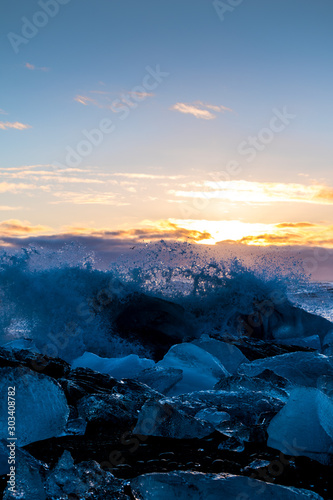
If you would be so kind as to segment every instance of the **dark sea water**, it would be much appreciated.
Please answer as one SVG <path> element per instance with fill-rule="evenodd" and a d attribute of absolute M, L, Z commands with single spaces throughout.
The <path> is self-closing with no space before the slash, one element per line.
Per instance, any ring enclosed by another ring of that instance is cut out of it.
<path fill-rule="evenodd" d="M 322 316 L 331 321 L 333 321 L 333 282 L 309 282 L 306 286 L 300 285 L 298 289 L 290 294 L 291 299 L 298 305 L 309 312 Z"/>

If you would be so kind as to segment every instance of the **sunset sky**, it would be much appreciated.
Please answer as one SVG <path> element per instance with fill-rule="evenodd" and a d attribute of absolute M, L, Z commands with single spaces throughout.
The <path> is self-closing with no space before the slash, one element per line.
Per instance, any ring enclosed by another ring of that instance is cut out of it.
<path fill-rule="evenodd" d="M 331 0 L 312 1 L 308 0 L 228 0 L 217 2 L 206 0 L 120 0 L 3 0 L 1 5 L 0 184 L 0 239 L 3 245 L 15 245 L 28 241 L 91 236 L 134 241 L 155 241 L 162 238 L 209 244 L 225 241 L 254 245 L 296 245 L 333 247 L 332 91 L 333 7 Z"/>

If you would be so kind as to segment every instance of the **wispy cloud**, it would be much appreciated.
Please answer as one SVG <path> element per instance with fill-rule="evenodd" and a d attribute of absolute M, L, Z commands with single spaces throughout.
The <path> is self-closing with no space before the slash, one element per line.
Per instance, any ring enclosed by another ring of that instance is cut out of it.
<path fill-rule="evenodd" d="M 36 234 L 44 234 L 50 231 L 51 228 L 47 226 L 37 225 L 32 225 L 27 221 L 22 221 L 15 219 L 10 219 L 0 223 L 0 236 L 16 236 Z"/>
<path fill-rule="evenodd" d="M 0 120 L 0 128 L 1 130 L 14 129 L 19 130 L 23 130 L 31 128 L 33 128 L 29 125 L 18 122 L 1 122 Z"/>
<path fill-rule="evenodd" d="M 299 222 L 297 223 L 284 223 L 276 224 L 276 227 L 280 229 L 291 228 L 305 228 L 316 227 L 316 224 L 314 224 L 306 222 Z"/>
<path fill-rule="evenodd" d="M 309 247 L 313 246 L 333 248 L 333 226 L 327 226 L 317 224 L 319 225 L 314 225 L 306 231 L 299 231 L 295 230 L 283 231 L 279 230 L 278 226 L 269 233 L 263 233 L 255 235 L 248 235 L 239 240 L 238 243 L 249 245 L 269 246 L 273 245 L 280 246 L 305 246 Z"/>
<path fill-rule="evenodd" d="M 280 202 L 304 203 L 329 205 L 333 203 L 333 188 L 318 184 L 307 185 L 303 184 L 287 183 L 257 182 L 241 180 L 237 181 L 218 181 L 220 182 L 209 181 L 199 182 L 188 184 L 188 190 L 170 190 L 169 193 L 175 196 L 185 198 L 194 198 L 213 199 L 234 202 L 241 202 L 253 204 Z"/>
<path fill-rule="evenodd" d="M 27 190 L 35 189 L 38 187 L 34 184 L 16 183 L 0 182 L 0 193 L 18 193 Z"/>
<path fill-rule="evenodd" d="M 74 101 L 86 106 L 90 105 L 95 106 L 101 109 L 107 109 L 115 113 L 119 108 L 124 106 L 135 107 L 137 106 L 136 102 L 145 99 L 149 97 L 153 97 L 155 94 L 150 92 L 140 91 L 133 91 L 135 90 L 119 93 L 111 92 L 103 90 L 91 90 L 84 94 L 79 94 L 75 96 Z M 87 94 L 93 94 L 94 98 L 91 97 Z M 134 102 L 131 101 L 132 98 Z"/>
<path fill-rule="evenodd" d="M 147 97 L 152 97 L 156 94 L 149 92 L 145 92 L 131 91 L 130 90 L 129 95 L 134 96 L 138 96 L 136 97 L 141 98 L 143 99 Z"/>
<path fill-rule="evenodd" d="M 210 120 L 215 119 L 217 115 L 215 113 L 233 112 L 232 109 L 226 107 L 221 105 L 217 105 L 201 102 L 203 101 L 196 101 L 192 103 L 185 103 L 179 102 L 173 105 L 170 109 L 174 111 L 177 111 L 184 114 L 189 114 L 199 119 Z"/>
<path fill-rule="evenodd" d="M 60 200 L 51 202 L 51 204 L 70 203 L 76 205 L 102 205 L 121 206 L 125 206 L 129 205 L 129 203 L 121 199 L 117 193 L 97 192 L 82 193 L 82 192 L 58 192 L 53 195 Z"/>
<path fill-rule="evenodd" d="M 87 96 L 79 95 L 78 95 L 73 99 L 77 102 L 86 106 L 89 104 L 98 105 L 97 101 Z"/>
<path fill-rule="evenodd" d="M 22 209 L 22 207 L 18 206 L 17 207 L 13 206 L 6 206 L 2 205 L 4 206 L 0 206 L 0 211 L 13 211 Z"/>
<path fill-rule="evenodd" d="M 34 65 L 27 62 L 25 65 L 25 69 L 26 68 L 30 70 L 35 70 L 42 71 L 46 72 L 44 71 L 49 71 L 50 68 L 46 67 L 38 67 Z"/>
<path fill-rule="evenodd" d="M 118 173 L 113 173 L 112 176 L 117 177 L 123 177 L 129 179 L 146 179 L 151 180 L 160 179 L 167 180 L 165 179 L 171 180 L 175 180 L 180 179 L 186 177 L 183 175 L 173 175 L 175 176 L 169 175 L 150 174 L 142 173 L 126 173 L 116 172 Z"/>
<path fill-rule="evenodd" d="M 0 108 L 0 114 L 4 115 L 8 115 L 8 113 L 4 110 Z"/>

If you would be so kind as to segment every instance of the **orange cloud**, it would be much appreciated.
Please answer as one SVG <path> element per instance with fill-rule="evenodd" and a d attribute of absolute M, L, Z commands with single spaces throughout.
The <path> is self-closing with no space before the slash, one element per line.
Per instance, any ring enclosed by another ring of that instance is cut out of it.
<path fill-rule="evenodd" d="M 18 122 L 0 122 L 0 129 L 3 130 L 12 129 L 23 130 L 31 128 L 33 128 L 29 125 Z"/>
<path fill-rule="evenodd" d="M 183 103 L 179 102 L 171 106 L 170 110 L 177 111 L 184 114 L 190 114 L 195 117 L 199 119 L 211 120 L 216 118 L 216 115 L 209 110 L 211 110 L 216 112 L 220 112 L 224 113 L 226 111 L 232 112 L 231 109 L 221 105 L 214 105 L 205 103 L 201 101 L 196 101 L 193 103 Z"/>
<path fill-rule="evenodd" d="M 325 188 L 320 189 L 316 196 L 317 199 L 326 201 L 329 203 L 333 202 L 333 188 L 327 187 L 323 187 Z"/>
<path fill-rule="evenodd" d="M 244 244 L 251 245 L 270 246 L 268 245 L 289 246 L 299 245 L 304 246 L 333 247 L 333 226 L 327 226 L 320 224 L 301 223 L 289 224 L 276 224 L 277 231 L 274 230 L 270 233 L 264 233 L 257 235 L 249 235 L 244 237 L 237 242 Z"/>
<path fill-rule="evenodd" d="M 201 119 L 210 120 L 217 118 L 214 114 L 207 110 L 200 109 L 197 107 L 193 105 L 184 103 L 177 103 L 170 108 L 170 109 L 176 111 L 178 111 L 184 114 L 190 114 L 197 118 Z"/>
<path fill-rule="evenodd" d="M 78 95 L 73 99 L 77 102 L 82 104 L 86 106 L 89 104 L 98 105 L 97 101 L 89 97 L 81 95 Z"/>
<path fill-rule="evenodd" d="M 298 223 L 281 223 L 276 225 L 277 228 L 302 228 L 315 227 L 315 224 L 310 223 L 306 222 L 300 222 Z"/>
<path fill-rule="evenodd" d="M 16 219 L 11 219 L 1 222 L 0 223 L 0 236 L 24 236 L 34 234 L 41 234 L 50 231 L 50 227 L 39 225 L 32 226 L 29 222 L 25 221 L 21 221 Z"/>
<path fill-rule="evenodd" d="M 120 95 L 120 99 L 115 99 L 111 102 L 111 97 L 112 93 L 107 91 L 93 90 L 88 93 L 93 94 L 97 97 L 94 99 L 86 95 L 77 95 L 74 100 L 86 106 L 91 104 L 101 109 L 108 109 L 115 113 L 115 109 L 122 107 L 126 105 L 130 107 L 134 107 L 135 103 L 131 102 L 128 97 L 132 97 L 135 100 L 143 100 L 156 94 L 148 92 L 142 91 L 134 91 L 134 90 L 127 92 L 127 95 L 123 94 Z"/>
<path fill-rule="evenodd" d="M 183 190 L 170 190 L 169 193 L 175 196 L 184 198 L 219 199 L 225 201 L 251 203 L 255 204 L 279 202 L 292 202 L 318 204 L 333 204 L 333 188 L 318 184 L 307 185 L 303 184 L 287 183 L 259 182 L 242 180 L 214 181 L 207 181 L 191 183 L 186 186 L 189 189 Z"/>
<path fill-rule="evenodd" d="M 141 227 L 112 231 L 108 229 L 97 229 L 89 227 L 76 227 L 70 226 L 63 229 L 62 235 L 89 236 L 107 238 L 111 238 L 127 240 L 137 243 L 144 241 L 169 240 L 175 240 L 197 242 L 211 238 L 211 235 L 206 231 L 193 230 L 181 227 L 169 221 L 165 220 L 166 221 L 158 221 L 155 223 L 149 221 L 143 222 Z"/>
<path fill-rule="evenodd" d="M 26 63 L 25 65 L 25 69 L 26 68 L 30 70 L 31 70 L 48 71 L 49 69 L 50 68 L 44 67 L 36 67 L 36 66 L 29 63 Z"/>
<path fill-rule="evenodd" d="M 130 94 L 130 95 L 138 97 L 143 99 L 147 97 L 152 97 L 156 94 L 152 93 L 144 92 L 132 91 L 128 93 Z"/>
<path fill-rule="evenodd" d="M 230 238 L 228 233 L 222 234 L 203 229 L 205 225 L 213 228 L 214 221 L 200 221 L 196 229 L 194 220 L 190 226 L 187 220 L 175 222 L 171 220 L 144 221 L 137 227 L 114 230 L 82 226 L 64 226 L 57 231 L 46 226 L 38 225 L 32 225 L 28 222 L 12 219 L 0 223 L 0 237 L 5 244 L 16 246 L 23 241 L 27 244 L 33 242 L 60 242 L 78 238 L 88 244 L 94 241 L 100 241 L 100 245 L 120 246 L 138 244 L 163 240 L 170 241 L 180 241 L 201 244 L 227 244 L 263 247 L 274 246 L 319 247 L 333 248 L 333 226 L 326 226 L 322 224 L 309 224 L 305 227 L 302 223 L 291 223 L 266 225 L 268 230 L 260 233 L 256 224 L 239 225 L 238 232 L 243 229 L 244 237 L 235 236 Z M 220 221 L 227 228 L 230 221 Z M 290 227 L 280 228 L 281 225 Z"/>
<path fill-rule="evenodd" d="M 32 184 L 16 183 L 18 184 L 5 182 L 0 182 L 0 193 L 4 193 L 8 192 L 13 193 L 17 193 L 23 190 L 36 189 L 36 186 Z"/>

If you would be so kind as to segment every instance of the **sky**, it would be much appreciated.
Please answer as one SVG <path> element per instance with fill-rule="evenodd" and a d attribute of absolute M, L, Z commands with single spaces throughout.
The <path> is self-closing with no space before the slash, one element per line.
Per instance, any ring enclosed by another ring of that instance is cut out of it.
<path fill-rule="evenodd" d="M 236 245 L 315 247 L 333 249 L 332 91 L 333 7 L 331 0 L 280 0 L 275 2 L 264 0 L 141 0 L 2 0 L 0 16 L 1 35 L 0 122 L 0 241 L 4 247 L 37 241 L 67 240 L 74 237 L 129 242 L 169 239 L 206 244 L 228 243 Z"/>

